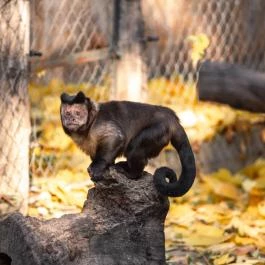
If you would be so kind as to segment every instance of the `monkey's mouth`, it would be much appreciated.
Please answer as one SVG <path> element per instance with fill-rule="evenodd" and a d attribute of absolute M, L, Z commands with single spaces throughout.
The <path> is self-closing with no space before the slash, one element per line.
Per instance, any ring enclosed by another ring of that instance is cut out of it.
<path fill-rule="evenodd" d="M 71 128 L 76 128 L 80 126 L 78 123 L 71 122 L 67 122 L 65 125 L 66 127 Z"/>
<path fill-rule="evenodd" d="M 67 123 L 67 126 L 79 126 L 79 124 L 77 123 L 73 123 L 69 122 L 71 123 Z"/>

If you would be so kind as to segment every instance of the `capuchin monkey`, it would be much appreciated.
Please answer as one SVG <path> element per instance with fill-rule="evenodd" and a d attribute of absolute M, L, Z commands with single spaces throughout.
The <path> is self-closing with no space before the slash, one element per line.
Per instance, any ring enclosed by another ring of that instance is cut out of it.
<path fill-rule="evenodd" d="M 117 157 L 123 155 L 128 159 L 121 165 L 129 171 L 131 177 L 135 179 L 141 177 L 145 166 L 147 165 L 149 159 L 157 156 L 166 145 L 170 142 L 178 152 L 182 167 L 182 172 L 178 180 L 175 173 L 172 169 L 166 167 L 162 167 L 156 170 L 154 174 L 154 183 L 158 191 L 163 195 L 176 197 L 184 195 L 191 187 L 194 181 L 196 173 L 195 162 L 194 156 L 187 136 L 176 115 L 171 109 L 165 107 L 140 103 L 136 103 L 127 101 L 112 101 L 98 104 L 85 96 L 83 92 L 80 92 L 75 95 L 69 95 L 64 92 L 61 96 L 61 105 L 60 112 L 63 129 L 84 152 L 91 157 L 92 162 L 88 168 L 91 179 L 95 182 L 102 180 L 104 171 L 111 165 L 113 165 Z"/>

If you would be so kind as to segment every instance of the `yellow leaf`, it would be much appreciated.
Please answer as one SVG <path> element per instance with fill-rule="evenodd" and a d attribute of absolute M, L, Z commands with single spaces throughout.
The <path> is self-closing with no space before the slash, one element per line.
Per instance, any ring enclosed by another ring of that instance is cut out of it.
<path fill-rule="evenodd" d="M 72 144 L 73 146 L 73 141 L 65 134 L 62 128 L 53 123 L 45 123 L 43 127 L 43 134 L 42 138 L 40 142 L 46 147 L 48 147 L 54 149 L 67 150 Z"/>
<path fill-rule="evenodd" d="M 258 204 L 258 210 L 261 216 L 262 215 L 264 218 L 265 216 L 265 200 L 261 202 Z"/>
<path fill-rule="evenodd" d="M 46 74 L 46 70 L 41 70 L 37 72 L 37 77 L 40 78 L 45 76 Z"/>
<path fill-rule="evenodd" d="M 37 208 L 39 215 L 43 216 L 47 216 L 48 212 L 47 208 L 43 207 L 39 207 Z"/>
<path fill-rule="evenodd" d="M 64 191 L 61 187 L 57 186 L 54 182 L 52 182 L 48 184 L 48 189 L 51 194 L 58 198 L 58 199 L 64 203 L 68 203 L 68 199 L 67 196 L 68 192 Z"/>
<path fill-rule="evenodd" d="M 196 234 L 192 234 L 188 237 L 184 237 L 183 240 L 185 243 L 194 246 L 210 246 L 212 245 L 221 243 L 226 241 L 232 237 L 232 235 L 225 235 L 218 237 L 214 237 L 206 235 Z"/>
<path fill-rule="evenodd" d="M 243 237 L 239 235 L 236 235 L 234 239 L 235 243 L 241 245 L 245 245 L 256 244 L 256 240 L 254 238 L 248 237 Z"/>
<path fill-rule="evenodd" d="M 237 229 L 240 236 L 244 236 L 253 237 L 255 238 L 259 236 L 260 229 L 257 227 L 255 227 L 248 223 L 243 219 L 238 217 L 234 217 L 231 221 L 231 225 L 232 227 Z"/>
<path fill-rule="evenodd" d="M 255 163 L 249 166 L 248 166 L 242 170 L 242 173 L 248 176 L 249 177 L 253 178 L 262 177 L 263 171 L 265 167 L 265 159 L 258 159 Z"/>
<path fill-rule="evenodd" d="M 59 92 L 57 91 L 62 91 L 64 87 L 64 84 L 62 80 L 60 79 L 54 79 L 56 78 L 52 79 L 48 85 L 48 87 L 47 87 L 50 94 L 54 93 L 55 91 Z"/>
<path fill-rule="evenodd" d="M 182 225 L 184 226 L 188 226 L 194 221 L 194 217 L 195 213 L 190 204 L 171 204 L 167 220 L 169 222 L 173 222 L 176 224 Z"/>
<path fill-rule="evenodd" d="M 256 185 L 256 181 L 249 179 L 245 179 L 242 183 L 242 187 L 247 193 L 248 191 L 248 193 L 252 191 L 252 190 Z"/>
<path fill-rule="evenodd" d="M 214 177 L 221 180 L 222 181 L 231 183 L 239 186 L 241 185 L 244 178 L 243 176 L 238 174 L 234 175 L 232 175 L 230 171 L 228 169 L 222 168 L 216 172 L 212 174 L 212 177 Z"/>
<path fill-rule="evenodd" d="M 54 184 L 58 184 L 62 183 L 66 184 L 70 183 L 69 184 L 75 181 L 75 173 L 74 175 L 71 169 L 59 169 L 55 177 L 54 182 L 57 182 Z"/>
<path fill-rule="evenodd" d="M 232 250 L 236 247 L 235 243 L 231 242 L 227 242 L 229 243 L 223 243 L 211 246 L 207 248 L 207 252 L 208 251 L 216 253 L 221 253 L 228 252 Z"/>
<path fill-rule="evenodd" d="M 200 34 L 196 35 L 192 35 L 187 38 L 187 40 L 191 42 L 192 46 L 191 57 L 194 63 L 198 63 L 196 62 L 203 57 L 205 50 L 209 45 L 210 43 L 209 38 L 204 34 Z"/>
<path fill-rule="evenodd" d="M 214 223 L 217 221 L 218 221 L 222 223 L 226 223 L 230 221 L 232 215 L 230 209 L 229 211 L 228 207 L 221 207 L 220 205 L 216 204 L 204 204 L 206 205 L 199 206 L 197 209 L 196 215 L 197 219 L 201 220 L 202 221 L 206 224 L 209 224 Z"/>
<path fill-rule="evenodd" d="M 233 184 L 224 182 L 212 177 L 213 176 L 204 176 L 203 179 L 205 181 L 215 194 L 223 197 L 235 200 L 240 200 L 242 197 L 242 192 L 234 185 Z"/>
<path fill-rule="evenodd" d="M 38 208 L 34 207 L 32 207 L 30 206 L 28 210 L 28 213 L 26 213 L 30 216 L 37 217 L 39 217 L 39 213 Z"/>
<path fill-rule="evenodd" d="M 174 241 L 185 236 L 188 236 L 190 233 L 187 227 L 183 227 L 176 225 L 171 224 L 171 225 L 166 227 L 165 230 L 166 239 L 172 241 Z"/>
<path fill-rule="evenodd" d="M 69 194 L 68 198 L 68 202 L 70 205 L 74 205 L 81 209 L 82 209 L 83 206 L 86 199 L 86 192 L 75 192 L 71 191 Z"/>
<path fill-rule="evenodd" d="M 60 111 L 60 100 L 59 96 L 54 96 L 55 95 L 51 96 L 46 96 L 42 99 L 43 109 L 44 107 L 44 112 L 46 119 L 51 119 L 51 115 L 54 115 L 54 119 L 59 119 Z"/>
<path fill-rule="evenodd" d="M 265 165 L 264 168 L 263 168 L 259 170 L 259 174 L 260 176 L 256 179 L 255 186 L 256 188 L 261 189 L 265 189 Z"/>
<path fill-rule="evenodd" d="M 200 223 L 195 223 L 192 227 L 191 231 L 196 234 L 204 236 L 205 235 L 212 237 L 222 237 L 224 233 L 223 229 L 221 229 L 213 225 L 208 225 Z"/>
<path fill-rule="evenodd" d="M 227 254 L 225 254 L 219 257 L 214 260 L 214 265 L 223 265 L 228 264 L 234 261 L 235 261 L 235 256 L 231 256 L 228 252 Z"/>
<path fill-rule="evenodd" d="M 250 204 L 246 209 L 245 212 L 240 215 L 242 216 L 244 220 L 256 220 L 261 217 L 260 216 L 257 206 L 257 202 L 256 204 L 251 206 Z"/>

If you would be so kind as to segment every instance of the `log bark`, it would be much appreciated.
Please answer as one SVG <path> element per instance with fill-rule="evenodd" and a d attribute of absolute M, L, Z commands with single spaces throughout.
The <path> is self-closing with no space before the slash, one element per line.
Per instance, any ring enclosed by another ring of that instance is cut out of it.
<path fill-rule="evenodd" d="M 201 67 L 199 73 L 198 89 L 199 99 L 206 101 L 212 101 L 227 104 L 235 108 L 256 112 L 265 112 L 265 74 L 250 70 L 238 65 L 214 62 L 204 62 Z"/>
<path fill-rule="evenodd" d="M 169 204 L 167 197 L 161 196 L 155 189 L 152 176 L 146 172 L 138 181 L 129 179 L 127 173 L 120 167 L 116 165 L 108 170 L 104 176 L 104 180 L 88 191 L 88 195 L 81 214 L 66 215 L 60 218 L 43 221 L 30 217 L 24 217 L 18 213 L 12 214 L 0 222 L 0 264 L 8 265 L 8 260 L 12 260 L 12 264 L 21 265 L 37 265 L 41 264 L 64 265 L 72 264 L 87 265 L 165 265 L 164 222 L 168 210 Z"/>

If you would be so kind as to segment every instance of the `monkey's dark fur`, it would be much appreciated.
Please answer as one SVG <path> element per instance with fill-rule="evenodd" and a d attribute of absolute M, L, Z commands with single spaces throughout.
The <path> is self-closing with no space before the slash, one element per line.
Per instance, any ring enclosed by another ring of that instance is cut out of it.
<path fill-rule="evenodd" d="M 61 117 L 63 129 L 75 142 L 83 151 L 91 157 L 92 162 L 88 169 L 93 181 L 98 181 L 102 179 L 103 172 L 109 166 L 113 164 L 118 156 L 124 155 L 127 159 L 126 167 L 134 178 L 140 178 L 149 158 L 156 157 L 170 141 L 177 151 L 178 151 L 182 167 L 182 172 L 178 181 L 173 170 L 163 167 L 156 170 L 154 174 L 154 183 L 160 193 L 169 196 L 183 196 L 191 187 L 195 178 L 196 172 L 194 156 L 187 136 L 178 119 L 174 112 L 168 108 L 160 106 L 124 101 L 112 101 L 105 103 L 96 104 L 88 98 L 81 91 L 77 95 L 71 96 L 65 93 L 61 94 Z"/>

